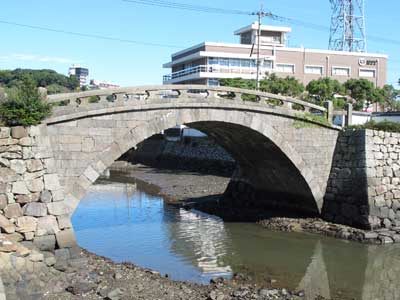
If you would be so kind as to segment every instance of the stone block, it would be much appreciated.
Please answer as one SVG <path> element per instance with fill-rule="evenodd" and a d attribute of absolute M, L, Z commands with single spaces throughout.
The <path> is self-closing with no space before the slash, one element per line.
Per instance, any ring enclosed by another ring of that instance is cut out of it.
<path fill-rule="evenodd" d="M 47 207 L 45 203 L 35 202 L 34 202 L 26 204 L 23 208 L 24 212 L 25 215 L 29 216 L 42 217 L 47 215 Z"/>
<path fill-rule="evenodd" d="M 22 155 L 23 159 L 30 159 L 34 157 L 34 154 L 32 150 L 30 149 L 32 148 L 24 147 L 22 150 Z"/>
<path fill-rule="evenodd" d="M 0 194 L 0 210 L 2 210 L 7 206 L 8 202 L 7 195 L 5 194 Z"/>
<path fill-rule="evenodd" d="M 52 193 L 50 191 L 46 190 L 45 190 L 41 192 L 40 197 L 40 201 L 44 203 L 48 203 L 52 202 Z"/>
<path fill-rule="evenodd" d="M 24 181 L 28 181 L 31 180 L 36 179 L 43 176 L 45 173 L 45 171 L 43 170 L 35 172 L 32 173 L 28 172 L 23 175 L 23 177 Z"/>
<path fill-rule="evenodd" d="M 56 235 L 57 245 L 58 243 L 59 248 L 69 248 L 76 247 L 77 245 L 74 233 L 72 229 L 69 229 L 58 232 Z"/>
<path fill-rule="evenodd" d="M 24 240 L 27 241 L 32 241 L 34 239 L 35 233 L 33 232 L 28 232 L 24 233 Z"/>
<path fill-rule="evenodd" d="M 96 180 L 99 176 L 99 172 L 98 174 L 90 165 L 85 171 L 84 173 L 85 177 L 87 177 L 92 183 L 96 181 Z"/>
<path fill-rule="evenodd" d="M 28 257 L 30 261 L 35 262 L 42 262 L 44 259 L 44 255 L 41 253 L 37 252 L 33 252 L 28 256 L 30 257 Z"/>
<path fill-rule="evenodd" d="M 10 137 L 10 128 L 8 127 L 0 127 L 0 139 L 6 138 Z"/>
<path fill-rule="evenodd" d="M 28 203 L 35 202 L 39 201 L 40 193 L 30 193 L 32 194 L 24 195 L 16 195 L 16 202 L 19 203 L 23 204 Z"/>
<path fill-rule="evenodd" d="M 59 201 L 61 202 L 55 202 L 47 203 L 49 214 L 56 216 L 64 215 L 70 213 L 70 210 L 68 206 L 67 207 L 63 201 Z"/>
<path fill-rule="evenodd" d="M 10 168 L 16 172 L 18 174 L 23 174 L 26 170 L 25 162 L 23 160 L 15 159 L 10 161 Z"/>
<path fill-rule="evenodd" d="M 44 235 L 46 236 L 35 237 L 33 241 L 34 246 L 38 248 L 39 250 L 44 251 L 53 251 L 55 248 L 56 243 L 56 239 L 54 235 Z"/>
<path fill-rule="evenodd" d="M 28 216 L 22 216 L 24 217 L 19 217 L 16 224 L 17 226 L 17 231 L 21 233 L 34 232 L 36 231 L 37 225 L 38 222 L 36 218 Z"/>
<path fill-rule="evenodd" d="M 392 203 L 392 209 L 394 209 L 396 211 L 400 209 L 400 201 L 398 200 L 393 200 Z"/>
<path fill-rule="evenodd" d="M 53 191 L 51 192 L 53 200 L 53 202 L 63 201 L 64 199 L 64 195 L 65 197 L 63 189 L 59 189 L 61 190 Z"/>
<path fill-rule="evenodd" d="M 44 187 L 44 184 L 42 179 L 40 178 L 35 178 L 37 179 L 30 180 L 26 182 L 26 185 L 29 191 L 35 193 L 37 193 L 43 191 Z"/>
<path fill-rule="evenodd" d="M 377 195 L 379 195 L 384 194 L 387 190 L 387 189 L 386 185 L 379 185 L 381 186 L 377 186 L 375 189 Z"/>
<path fill-rule="evenodd" d="M 375 206 L 377 207 L 381 207 L 385 206 L 386 202 L 384 196 L 385 195 L 378 195 L 380 196 L 376 196 L 375 199 Z"/>
<path fill-rule="evenodd" d="M 18 139 L 23 138 L 28 136 L 28 128 L 20 126 L 16 126 L 18 127 L 12 127 L 11 130 L 11 136 L 16 139 Z"/>
<path fill-rule="evenodd" d="M 69 215 L 60 215 L 62 216 L 57 216 L 58 224 L 59 228 L 62 229 L 67 229 L 72 228 L 71 220 L 71 216 Z"/>
<path fill-rule="evenodd" d="M 14 145 L 18 144 L 18 140 L 16 139 L 8 138 L 4 138 L 6 139 L 0 139 L 0 146 Z"/>
<path fill-rule="evenodd" d="M 21 233 L 15 232 L 14 233 L 8 234 L 7 234 L 6 238 L 12 242 L 17 243 L 18 243 L 22 241 L 23 241 L 24 237 Z"/>
<path fill-rule="evenodd" d="M 32 146 L 33 143 L 32 138 L 28 137 L 24 137 L 20 139 L 19 143 L 20 145 L 25 147 L 30 146 Z"/>
<path fill-rule="evenodd" d="M 58 175 L 56 174 L 46 174 L 42 177 L 44 177 L 44 181 L 45 187 L 47 190 L 52 191 L 59 190 L 61 187 L 59 181 Z"/>
<path fill-rule="evenodd" d="M 56 234 L 59 230 L 60 232 L 57 220 L 58 219 L 54 216 L 48 215 L 50 216 L 45 216 L 38 219 L 38 224 L 37 229 L 40 230 L 44 231 L 47 235 Z"/>
<path fill-rule="evenodd" d="M 15 203 L 11 204 L 8 204 L 6 208 L 4 210 L 4 214 L 7 218 L 11 219 L 12 218 L 17 218 L 22 216 L 23 214 L 23 212 L 20 205 L 21 204 Z"/>
<path fill-rule="evenodd" d="M 42 160 L 32 159 L 26 161 L 26 167 L 29 173 L 30 172 L 35 172 L 43 170 L 43 165 L 41 161 Z"/>
<path fill-rule="evenodd" d="M 392 221 L 394 221 L 396 219 L 396 215 L 393 209 L 389 209 L 389 211 L 388 218 Z"/>
<path fill-rule="evenodd" d="M 383 175 L 386 177 L 393 177 L 393 171 L 391 166 L 388 166 L 384 167 L 383 171 Z"/>
<path fill-rule="evenodd" d="M 0 215 L 0 227 L 1 231 L 9 234 L 14 233 L 16 229 L 15 228 L 14 224 L 7 219 L 6 217 L 1 214 Z"/>
<path fill-rule="evenodd" d="M 17 181 L 13 183 L 12 188 L 12 193 L 15 194 L 26 195 L 30 193 L 27 187 L 25 182 L 23 181 Z"/>
<path fill-rule="evenodd" d="M 70 253 L 69 249 L 63 248 L 65 249 L 56 249 L 55 252 L 55 256 L 56 260 L 59 260 L 66 261 L 70 259 Z"/>
<path fill-rule="evenodd" d="M 93 151 L 93 150 L 95 146 L 95 142 L 93 138 L 89 137 L 85 138 L 84 138 L 82 142 L 82 151 L 85 152 L 89 152 Z"/>
<path fill-rule="evenodd" d="M 383 218 L 388 218 L 389 216 L 389 208 L 385 207 L 381 207 L 380 210 L 380 217 Z"/>

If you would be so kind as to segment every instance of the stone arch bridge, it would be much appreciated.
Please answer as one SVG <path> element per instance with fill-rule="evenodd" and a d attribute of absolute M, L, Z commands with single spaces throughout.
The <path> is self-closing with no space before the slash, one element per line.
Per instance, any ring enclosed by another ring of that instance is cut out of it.
<path fill-rule="evenodd" d="M 245 201 L 247 206 L 276 207 L 282 210 L 295 211 L 308 216 L 326 215 L 327 219 L 359 226 L 368 226 L 358 220 L 360 216 L 368 218 L 369 213 L 361 205 L 349 204 L 354 213 L 345 220 L 338 201 L 342 201 L 338 194 L 346 188 L 342 184 L 361 184 L 357 178 L 349 183 L 349 176 L 331 167 L 339 161 L 333 157 L 338 150 L 338 140 L 347 143 L 346 137 L 339 137 L 341 129 L 326 123 L 315 122 L 310 114 L 331 117 L 331 104 L 326 108 L 292 98 L 261 92 L 231 88 L 190 85 L 165 85 L 90 91 L 48 96 L 47 101 L 54 105 L 53 114 L 40 125 L 27 129 L 19 128 L 3 129 L 3 145 L 17 147 L 8 160 L 0 157 L 1 172 L 6 192 L 13 198 L 4 210 L 6 218 L 16 220 L 22 216 L 32 218 L 21 220 L 20 224 L 10 224 L 10 228 L 24 233 L 24 239 L 33 240 L 43 248 L 67 246 L 71 233 L 70 217 L 92 183 L 118 158 L 139 143 L 153 135 L 179 124 L 184 124 L 201 131 L 213 138 L 233 156 L 239 166 L 231 180 L 227 191 L 233 198 L 240 192 L 240 201 Z M 346 180 L 337 181 L 336 176 L 347 176 Z M 32 226 L 21 231 L 25 222 Z M 358 154 L 354 147 L 351 155 Z M 325 199 L 330 201 L 328 209 Z"/>
<path fill-rule="evenodd" d="M 48 102 L 62 106 L 55 106 L 53 115 L 45 121 L 49 146 L 54 160 L 55 169 L 65 194 L 65 204 L 72 212 L 87 189 L 108 166 L 128 150 L 135 147 L 140 142 L 153 135 L 178 124 L 184 124 L 204 132 L 212 137 L 232 155 L 240 167 L 233 179 L 251 186 L 260 194 L 258 198 L 268 195 L 275 201 L 275 205 L 296 209 L 316 215 L 321 211 L 339 129 L 332 126 L 325 126 L 302 119 L 305 114 L 312 112 L 324 116 L 326 112 L 326 108 L 291 98 L 266 93 L 223 87 L 193 86 L 180 86 L 174 85 L 103 90 L 48 96 Z"/>

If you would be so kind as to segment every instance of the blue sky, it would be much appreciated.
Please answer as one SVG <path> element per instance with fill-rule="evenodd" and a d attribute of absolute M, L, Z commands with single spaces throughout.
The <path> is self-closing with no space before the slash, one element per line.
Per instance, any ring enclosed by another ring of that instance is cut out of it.
<path fill-rule="evenodd" d="M 65 74 L 72 63 L 78 63 L 90 69 L 90 79 L 107 80 L 126 86 L 149 84 L 161 84 L 163 74 L 168 73 L 168 69 L 163 69 L 162 64 L 169 61 L 171 53 L 204 41 L 223 42 L 237 42 L 237 38 L 233 35 L 233 31 L 254 21 L 252 17 L 236 15 L 221 15 L 146 6 L 115 0 L 11 0 L 1 4 L 0 21 L 13 22 L 64 30 L 146 42 L 171 45 L 176 47 L 155 47 L 136 44 L 101 40 L 58 33 L 47 32 L 0 23 L 0 69 L 29 68 L 49 68 Z M 329 0 L 265 0 L 264 4 L 266 8 L 278 15 L 323 25 L 329 27 L 331 10 Z M 366 22 L 367 34 L 400 40 L 398 30 L 400 23 L 397 15 L 400 10 L 400 1 L 366 0 Z M 329 32 L 323 32 L 290 24 L 276 23 L 264 18 L 264 23 L 292 26 L 289 45 L 326 49 L 328 45 Z M 395 84 L 400 76 L 400 44 L 386 43 L 368 40 L 368 52 L 384 53 L 389 54 L 388 83 Z M 252 11 L 259 8 L 260 0 L 175 0 L 175 2 Z"/>

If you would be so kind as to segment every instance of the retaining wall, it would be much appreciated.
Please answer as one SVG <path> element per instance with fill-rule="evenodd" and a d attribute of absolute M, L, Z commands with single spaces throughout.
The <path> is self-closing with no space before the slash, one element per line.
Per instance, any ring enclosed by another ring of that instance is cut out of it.
<path fill-rule="evenodd" d="M 230 176 L 235 168 L 235 161 L 217 142 L 210 138 L 206 137 L 185 137 L 178 141 L 169 141 L 164 139 L 161 134 L 141 142 L 137 148 L 126 153 L 121 159 L 127 161 L 134 163 L 140 163 L 151 166 L 203 172 Z"/>
<path fill-rule="evenodd" d="M 340 134 L 335 151 L 332 168 L 324 201 L 323 215 L 325 219 L 338 223 L 370 229 L 386 228 L 395 230 L 400 228 L 400 134 L 370 130 L 360 130 L 356 131 L 348 130 Z"/>
<path fill-rule="evenodd" d="M 18 127 L 8 128 L 4 127 L 0 128 L 0 230 L 10 240 L 17 242 L 22 241 L 33 244 L 38 250 L 51 251 L 57 248 L 71 247 L 75 245 L 75 241 L 70 221 L 69 210 L 64 204 L 64 191 L 60 184 L 55 165 L 52 150 L 45 126 L 29 127 L 30 128 Z"/>

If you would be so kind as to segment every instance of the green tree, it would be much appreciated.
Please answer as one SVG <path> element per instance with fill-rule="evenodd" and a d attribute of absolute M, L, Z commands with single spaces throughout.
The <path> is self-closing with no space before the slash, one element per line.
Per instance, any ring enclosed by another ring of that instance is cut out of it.
<path fill-rule="evenodd" d="M 233 87 L 237 88 L 246 89 L 250 89 L 254 90 L 256 87 L 256 81 L 254 80 L 250 80 L 239 78 L 226 78 L 228 79 L 222 78 L 224 79 L 220 79 L 220 84 L 223 86 Z"/>
<path fill-rule="evenodd" d="M 342 84 L 338 81 L 327 77 L 325 78 L 321 78 L 317 80 L 314 80 L 309 83 L 306 88 L 309 94 L 309 97 L 315 101 L 318 104 L 322 105 L 323 102 L 329 100 L 334 100 L 334 96 L 337 94 L 344 95 L 345 91 Z"/>
<path fill-rule="evenodd" d="M 293 77 L 280 78 L 276 74 L 266 74 L 266 78 L 260 81 L 260 90 L 264 92 L 268 92 L 270 93 L 296 97 L 301 95 L 304 91 L 304 87 L 298 80 Z M 222 86 L 227 86 L 245 89 L 256 89 L 256 80 L 249 80 L 238 78 L 233 79 L 221 79 L 220 82 Z"/>
<path fill-rule="evenodd" d="M 5 122 L 6 125 L 11 126 L 21 125 L 26 126 L 39 124 L 43 119 L 50 115 L 51 111 L 51 107 L 50 104 L 44 103 L 34 81 L 31 77 L 27 76 L 21 78 L 23 84 L 19 89 L 7 96 L 6 101 L 0 104 L 0 114 L 1 120 Z"/>
<path fill-rule="evenodd" d="M 400 95 L 400 91 L 395 89 L 392 85 L 386 85 L 382 88 L 378 90 L 382 96 L 384 105 L 391 111 L 399 111 L 400 106 L 399 99 Z"/>
<path fill-rule="evenodd" d="M 384 99 L 384 92 L 374 86 L 372 82 L 366 79 L 350 79 L 344 83 L 344 87 L 345 87 L 349 96 L 355 100 L 354 109 L 357 110 L 361 110 L 367 105 L 374 103 L 383 103 Z"/>
<path fill-rule="evenodd" d="M 280 78 L 276 74 L 272 73 L 267 75 L 265 79 L 261 80 L 260 85 L 260 89 L 265 92 L 269 92 L 274 94 L 278 94 L 295 97 L 299 96 L 304 92 L 304 88 L 303 84 L 299 82 L 296 78 L 292 77 Z"/>

